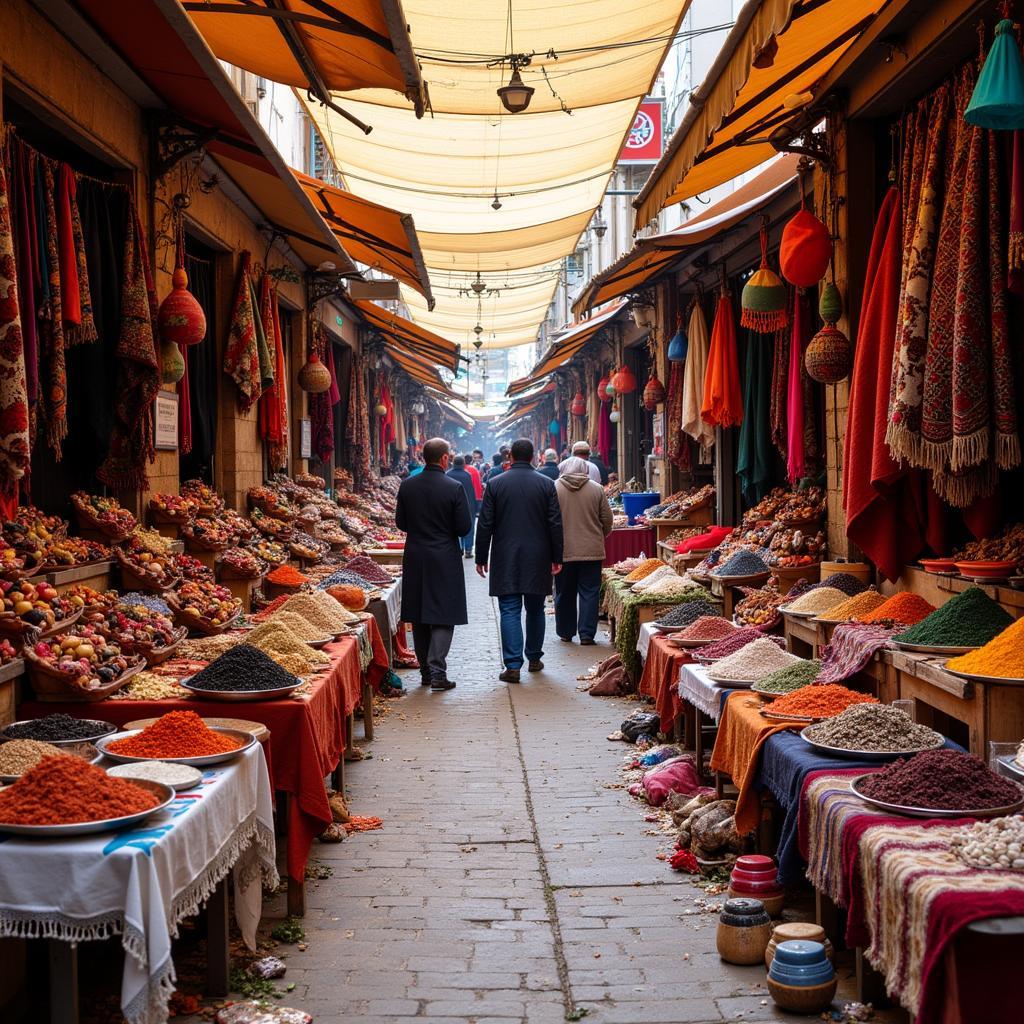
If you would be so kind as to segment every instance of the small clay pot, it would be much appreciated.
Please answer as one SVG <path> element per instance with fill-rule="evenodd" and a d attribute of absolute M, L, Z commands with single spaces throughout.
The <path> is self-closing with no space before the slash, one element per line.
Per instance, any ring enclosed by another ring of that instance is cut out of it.
<path fill-rule="evenodd" d="M 739 883 L 735 885 L 730 885 L 728 892 L 729 898 L 750 898 L 759 900 L 770 917 L 778 917 L 783 910 L 785 898 L 784 893 L 776 884 L 768 883 Z"/>
<path fill-rule="evenodd" d="M 786 941 L 808 941 L 821 943 L 829 960 L 834 958 L 834 950 L 822 927 L 811 922 L 789 922 L 775 925 L 773 933 L 765 952 L 765 964 L 769 969 L 778 943 Z"/>
<path fill-rule="evenodd" d="M 768 914 L 774 918 L 781 913 L 784 903 L 784 890 L 778 881 L 777 868 L 773 859 L 769 856 L 753 854 L 738 857 L 730 876 L 729 896 L 737 898 L 753 898 L 761 900 Z"/>
<path fill-rule="evenodd" d="M 774 957 L 769 968 L 767 982 L 770 994 L 780 1008 L 791 1012 L 808 1014 L 821 1012 L 829 1006 L 835 995 L 837 980 L 831 961 L 827 958 L 823 944 L 818 942 L 798 940 L 787 940 L 777 944 Z"/>
<path fill-rule="evenodd" d="M 771 920 L 759 899 L 738 898 L 727 900 L 721 913 L 716 934 L 716 945 L 721 958 L 727 962 L 739 965 L 752 965 L 761 963 L 772 932 Z"/>
<path fill-rule="evenodd" d="M 815 986 L 793 986 L 777 982 L 769 976 L 766 981 L 769 992 L 777 1006 L 784 1010 L 800 1014 L 814 1014 L 821 1013 L 829 1007 L 835 995 L 838 980 L 834 977 L 829 981 Z"/>

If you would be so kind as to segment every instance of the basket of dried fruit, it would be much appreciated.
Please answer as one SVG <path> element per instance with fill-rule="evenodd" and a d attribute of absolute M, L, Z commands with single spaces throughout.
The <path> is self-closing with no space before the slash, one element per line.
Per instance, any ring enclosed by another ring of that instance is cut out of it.
<path fill-rule="evenodd" d="M 228 589 L 216 584 L 202 582 L 186 581 L 164 598 L 170 607 L 176 623 L 202 635 L 219 635 L 235 625 L 242 612 L 241 604 Z"/>
<path fill-rule="evenodd" d="M 137 523 L 134 516 L 114 499 L 97 495 L 90 495 L 83 491 L 77 491 L 71 495 L 72 504 L 81 534 L 86 535 L 91 531 L 101 534 L 110 541 L 119 542 L 128 538 L 136 528 Z"/>
<path fill-rule="evenodd" d="M 180 525 L 191 519 L 199 510 L 198 502 L 190 498 L 178 495 L 158 493 L 153 495 L 150 499 L 148 505 L 150 521 L 154 524 L 161 525 Z"/>
<path fill-rule="evenodd" d="M 100 634 L 87 628 L 73 635 L 39 641 L 25 647 L 23 654 L 29 681 L 39 700 L 46 702 L 75 701 L 92 702 L 104 699 L 118 690 L 146 667 L 142 656 L 124 654 L 117 645 L 108 643 Z"/>
<path fill-rule="evenodd" d="M 220 578 L 224 580 L 248 580 L 257 579 L 267 574 L 268 565 L 253 552 L 241 547 L 229 547 L 217 558 L 217 566 Z"/>

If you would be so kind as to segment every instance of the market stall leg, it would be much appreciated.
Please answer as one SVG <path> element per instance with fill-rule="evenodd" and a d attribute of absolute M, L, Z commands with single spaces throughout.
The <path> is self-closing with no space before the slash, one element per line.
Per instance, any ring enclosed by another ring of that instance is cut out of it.
<path fill-rule="evenodd" d="M 364 678 L 362 685 L 362 715 L 364 730 L 364 738 L 368 741 L 372 741 L 374 737 L 373 708 L 373 689 L 369 681 Z"/>
<path fill-rule="evenodd" d="M 230 878 L 230 873 L 217 884 L 206 905 L 207 943 L 207 995 L 219 997 L 227 996 L 229 989 L 230 955 L 228 882 Z"/>
<path fill-rule="evenodd" d="M 48 942 L 50 1019 L 51 1024 L 79 1024 L 79 994 L 77 944 L 51 938 Z"/>

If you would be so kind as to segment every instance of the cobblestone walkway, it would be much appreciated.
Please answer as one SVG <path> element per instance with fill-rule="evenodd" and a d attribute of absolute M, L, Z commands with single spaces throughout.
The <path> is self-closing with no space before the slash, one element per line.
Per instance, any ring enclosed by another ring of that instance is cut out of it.
<path fill-rule="evenodd" d="M 603 1024 L 785 1020 L 766 1001 L 762 969 L 729 967 L 716 956 L 714 915 L 697 913 L 704 894 L 655 858 L 666 837 L 650 834 L 641 806 L 615 787 L 625 747 L 605 739 L 629 709 L 628 703 L 576 693 L 577 676 L 609 651 L 606 640 L 593 649 L 559 643 L 549 615 L 546 669 L 511 687 L 501 682 L 496 612 L 483 584 L 466 562 L 471 624 L 457 629 L 449 669 L 458 689 L 440 695 L 418 687 L 418 672 L 403 675 L 412 693 L 393 704 L 372 745 L 373 758 L 349 767 L 349 796 L 353 813 L 381 816 L 384 830 L 355 836 L 339 846 L 317 844 L 312 856 L 333 869 L 332 878 L 309 886 L 305 952 L 291 955 L 287 980 L 297 985 L 287 1002 L 308 1009 L 319 1023 L 354 1018 L 365 1024 L 425 1017 L 438 1024 L 552 1023 L 581 1018 Z"/>

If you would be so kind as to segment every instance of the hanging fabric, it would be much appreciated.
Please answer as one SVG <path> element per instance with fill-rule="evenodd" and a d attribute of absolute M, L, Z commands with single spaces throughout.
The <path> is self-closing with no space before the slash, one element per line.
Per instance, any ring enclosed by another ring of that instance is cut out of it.
<path fill-rule="evenodd" d="M 38 311 L 45 379 L 44 408 L 48 444 L 53 449 L 56 460 L 60 461 L 63 441 L 67 434 L 67 385 L 65 343 L 63 327 L 58 230 L 55 201 L 55 182 L 49 161 L 39 158 L 36 163 L 37 214 L 40 226 L 39 235 L 42 243 L 39 253 L 42 264 L 42 289 L 40 306 Z"/>
<path fill-rule="evenodd" d="M 238 389 L 238 407 L 243 414 L 249 411 L 261 394 L 261 365 L 256 333 L 256 312 L 253 307 L 252 294 L 249 281 L 251 256 L 247 250 L 240 253 L 239 274 L 222 369 L 235 383 Z"/>
<path fill-rule="evenodd" d="M 804 368 L 804 352 L 814 329 L 808 297 L 795 293 L 789 347 L 789 363 L 787 373 L 786 416 L 788 430 L 786 444 L 787 477 L 793 485 L 807 474 L 807 438 L 809 425 L 812 436 L 816 436 L 814 429 L 813 404 L 808 417 L 808 394 L 805 381 L 809 379 Z"/>
<path fill-rule="evenodd" d="M 790 336 L 792 327 L 775 332 L 770 393 L 769 424 L 772 443 L 783 459 L 787 456 L 787 395 L 790 350 Z M 795 291 L 791 300 L 794 305 L 798 300 Z"/>
<path fill-rule="evenodd" d="M 0 511 L 6 520 L 12 518 L 18 503 L 19 482 L 29 469 L 31 455 L 30 451 L 28 395 L 23 348 L 11 208 L 11 198 L 3 161 L 0 161 Z"/>
<path fill-rule="evenodd" d="M 309 395 L 307 399 L 311 422 L 312 450 L 318 460 L 325 463 L 329 461 L 334 448 L 331 388 L 322 392 Z M 329 350 L 331 346 L 327 337 L 326 328 L 318 318 L 312 318 L 310 350 L 318 356 L 330 374 Z"/>
<path fill-rule="evenodd" d="M 97 472 L 98 478 L 116 491 L 145 489 L 149 482 L 145 466 L 155 459 L 153 429 L 153 404 L 160 387 L 160 372 L 156 344 L 157 297 L 151 273 L 146 243 L 136 206 L 132 201 L 125 247 L 120 326 L 117 348 L 117 394 L 108 456 Z"/>
<path fill-rule="evenodd" d="M 1024 131 L 1013 131 L 1011 150 L 1010 205 L 1008 245 L 1008 274 L 1007 287 L 1016 295 L 1024 295 Z"/>
<path fill-rule="evenodd" d="M 611 411 L 612 403 L 603 401 L 600 405 L 598 436 L 598 447 L 603 462 L 607 465 L 611 465 L 612 433 Z"/>
<path fill-rule="evenodd" d="M 768 341 L 748 336 L 743 397 L 744 409 L 738 444 L 736 471 L 744 498 L 751 504 L 756 504 L 770 489 L 771 467 L 769 428 L 770 393 L 773 355 Z"/>
<path fill-rule="evenodd" d="M 36 316 L 38 285 L 36 266 L 36 233 L 37 223 L 34 201 L 34 171 L 31 151 L 16 138 L 9 134 L 7 139 L 6 162 L 9 172 L 9 183 L 12 193 L 11 213 L 14 230 L 15 251 L 18 255 L 16 268 L 20 307 L 23 312 L 21 324 L 30 418 L 29 436 L 34 438 L 36 413 L 39 396 L 37 320 Z"/>
<path fill-rule="evenodd" d="M 285 355 L 278 294 L 276 285 L 271 288 L 270 310 L 275 342 L 275 364 L 277 371 L 273 393 L 276 400 L 276 412 L 272 418 L 273 428 L 271 432 L 269 457 L 271 466 L 278 470 L 284 470 L 288 463 L 288 371 Z"/>
<path fill-rule="evenodd" d="M 280 441 L 279 415 L 280 411 L 278 389 L 284 379 L 284 368 L 278 354 L 280 347 L 276 334 L 273 312 L 273 297 L 271 280 L 268 274 L 264 273 L 260 282 L 258 302 L 259 319 L 268 352 L 269 369 L 271 374 L 271 380 L 261 393 L 258 404 L 259 408 L 259 430 L 261 439 L 269 444 Z"/>
<path fill-rule="evenodd" d="M 188 351 L 182 352 L 185 368 L 184 373 L 176 386 L 178 400 L 179 453 L 183 455 L 191 453 L 193 446 L 191 397 L 188 361 Z"/>
<path fill-rule="evenodd" d="M 739 425 L 743 417 L 743 401 L 738 366 L 737 346 L 733 308 L 729 294 L 723 290 L 719 298 L 711 338 L 701 412 L 702 419 L 707 424 L 724 428 Z"/>
<path fill-rule="evenodd" d="M 713 426 L 704 420 L 701 415 L 710 344 L 706 321 L 699 297 L 691 311 L 687 328 L 687 335 L 689 342 L 683 377 L 682 430 L 701 446 L 701 461 L 708 463 L 715 436 Z"/>
<path fill-rule="evenodd" d="M 59 166 L 58 179 L 59 190 L 57 211 L 58 217 L 63 329 L 67 346 L 90 343 L 98 339 L 93 314 L 85 247 L 77 195 L 77 184 L 73 171 L 65 162 Z"/>
<path fill-rule="evenodd" d="M 680 361 L 671 361 L 665 416 L 666 450 L 669 461 L 680 469 L 684 469 L 684 463 L 689 462 L 689 440 L 682 428 L 683 391 L 685 371 L 685 364 Z"/>

